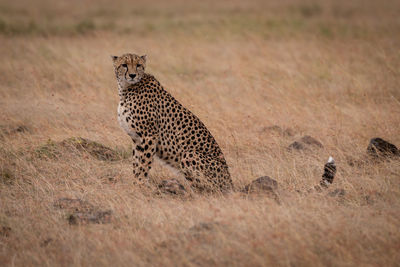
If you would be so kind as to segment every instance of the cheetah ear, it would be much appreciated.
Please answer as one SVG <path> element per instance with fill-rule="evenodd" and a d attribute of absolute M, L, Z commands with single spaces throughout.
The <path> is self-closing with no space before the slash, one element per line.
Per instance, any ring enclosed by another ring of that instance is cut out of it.
<path fill-rule="evenodd" d="M 146 63 L 147 57 L 147 55 L 145 55 L 141 56 L 141 59 L 144 60 L 145 64 Z"/>
<path fill-rule="evenodd" d="M 112 56 L 111 54 L 111 58 L 113 62 L 114 63 L 118 58 L 118 56 Z"/>

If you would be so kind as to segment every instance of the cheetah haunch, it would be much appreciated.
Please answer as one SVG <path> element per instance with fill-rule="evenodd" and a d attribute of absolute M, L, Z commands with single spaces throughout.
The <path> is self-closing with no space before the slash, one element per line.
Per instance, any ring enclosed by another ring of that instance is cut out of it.
<path fill-rule="evenodd" d="M 220 148 L 211 134 L 199 118 L 183 106 L 161 86 L 154 76 L 145 73 L 146 61 L 146 56 L 138 56 L 134 54 L 125 54 L 119 57 L 112 56 L 113 63 L 117 80 L 120 100 L 118 107 L 118 119 L 121 126 L 132 139 L 135 145 L 133 152 L 134 159 L 133 172 L 139 183 L 145 182 L 152 165 L 154 158 L 158 158 L 182 173 L 195 190 L 209 192 L 220 191 L 224 192 L 232 189 L 232 182 L 226 161 Z"/>

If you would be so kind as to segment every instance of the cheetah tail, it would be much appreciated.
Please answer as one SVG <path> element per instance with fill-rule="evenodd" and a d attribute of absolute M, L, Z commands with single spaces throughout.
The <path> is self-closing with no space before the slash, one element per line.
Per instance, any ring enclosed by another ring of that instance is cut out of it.
<path fill-rule="evenodd" d="M 321 179 L 320 184 L 321 187 L 326 188 L 333 183 L 334 177 L 336 173 L 337 169 L 335 162 L 332 156 L 330 156 L 327 162 L 324 166 L 324 172 Z"/>

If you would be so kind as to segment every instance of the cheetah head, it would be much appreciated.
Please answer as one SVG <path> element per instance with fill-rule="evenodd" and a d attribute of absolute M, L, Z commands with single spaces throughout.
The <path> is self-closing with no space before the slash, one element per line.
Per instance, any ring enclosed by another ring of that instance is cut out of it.
<path fill-rule="evenodd" d="M 143 76 L 146 65 L 146 55 L 140 56 L 133 54 L 126 53 L 121 56 L 111 56 L 113 63 L 117 80 L 120 85 L 125 86 L 134 84 L 140 81 Z"/>

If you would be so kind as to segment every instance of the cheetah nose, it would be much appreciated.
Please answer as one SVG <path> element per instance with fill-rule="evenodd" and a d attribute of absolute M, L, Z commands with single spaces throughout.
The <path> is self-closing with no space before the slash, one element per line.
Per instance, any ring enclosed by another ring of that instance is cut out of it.
<path fill-rule="evenodd" d="M 136 74 L 129 74 L 129 78 L 130 76 L 133 80 L 136 76 Z"/>

